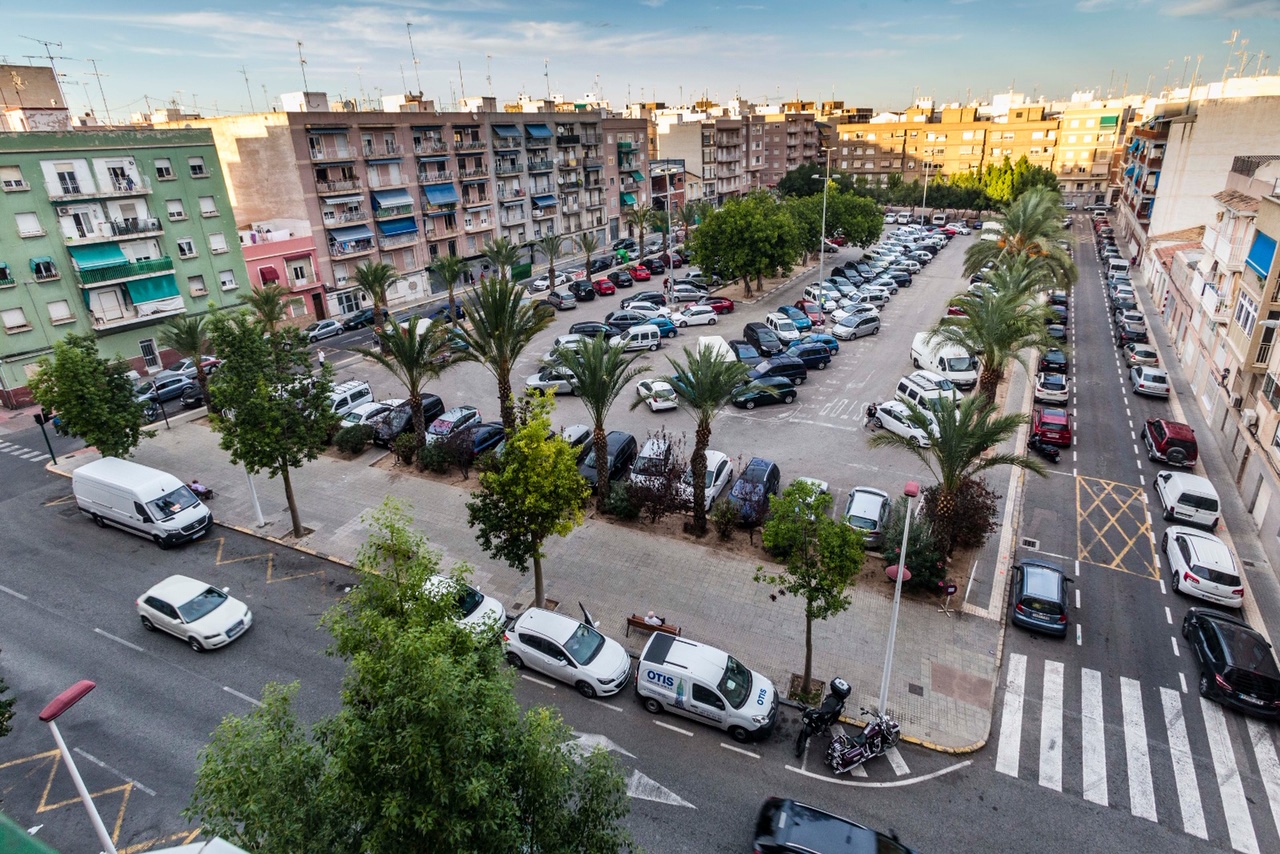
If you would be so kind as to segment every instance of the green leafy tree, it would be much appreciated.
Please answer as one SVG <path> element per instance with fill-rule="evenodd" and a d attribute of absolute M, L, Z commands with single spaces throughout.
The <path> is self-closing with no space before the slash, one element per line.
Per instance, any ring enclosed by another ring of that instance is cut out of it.
<path fill-rule="evenodd" d="M 545 541 L 552 536 L 565 536 L 583 521 L 583 507 L 591 494 L 588 485 L 577 471 L 577 451 L 551 430 L 549 398 L 538 398 L 524 402 L 520 423 L 509 436 L 502 453 L 488 470 L 480 474 L 480 490 L 472 493 L 467 505 L 469 525 L 478 529 L 477 539 L 485 551 L 523 573 L 533 567 L 536 607 L 543 607 L 545 602 L 543 567 Z"/>
<path fill-rule="evenodd" d="M 143 404 L 138 402 L 133 384 L 128 377 L 129 365 L 121 360 L 110 360 L 99 355 L 96 337 L 90 335 L 71 334 L 53 344 L 53 358 L 42 357 L 29 385 L 35 400 L 44 408 L 57 414 L 64 429 L 110 457 L 128 457 L 146 433 L 142 427 Z"/>
<path fill-rule="evenodd" d="M 693 511 L 692 532 L 698 536 L 705 534 L 707 529 L 707 518 L 705 496 L 707 460 L 706 455 L 712 433 L 712 422 L 721 409 L 730 402 L 734 389 L 747 381 L 747 367 L 740 362 L 724 358 L 710 347 L 701 347 L 695 352 L 686 346 L 683 362 L 667 357 L 673 371 L 671 382 L 677 393 L 677 403 L 695 419 L 695 444 L 689 460 L 693 485 Z"/>
<path fill-rule="evenodd" d="M 1068 287 L 1078 279 L 1078 272 L 1069 253 L 1057 243 L 1068 236 L 1061 223 L 1063 214 L 1060 198 L 1055 191 L 1035 186 L 1004 208 L 1003 230 L 997 240 L 977 240 L 966 249 L 964 275 L 972 275 L 989 263 L 1004 264 L 1019 258 L 1031 262 L 1030 266 L 1045 270 L 1055 286 Z"/>
<path fill-rule="evenodd" d="M 431 268 L 432 275 L 448 289 L 448 317 L 450 324 L 456 320 L 456 307 L 455 290 L 456 286 L 468 269 L 467 262 L 455 255 L 445 255 L 434 263 Z"/>
<path fill-rule="evenodd" d="M 458 333 L 467 346 L 458 359 L 479 362 L 495 376 L 502 420 L 508 435 L 515 429 L 515 417 L 511 386 L 511 373 L 516 361 L 535 335 L 551 323 L 551 316 L 536 312 L 533 303 L 523 303 L 524 289 L 503 278 L 484 281 L 466 297 L 465 302 L 468 324 L 458 328 Z"/>
<path fill-rule="evenodd" d="M 845 190 L 828 193 L 828 210 L 827 214 L 828 236 L 839 230 L 848 242 L 859 247 L 867 247 L 879 239 L 883 228 L 883 208 L 873 200 Z"/>
<path fill-rule="evenodd" d="M 730 279 L 743 279 L 745 296 L 752 296 L 752 278 L 760 286 L 764 277 L 787 272 L 804 249 L 800 244 L 801 236 L 792 218 L 772 196 L 765 192 L 753 192 L 744 197 L 731 199 L 720 209 L 709 214 L 686 242 L 695 263 L 705 271 L 713 271 Z"/>
<path fill-rule="evenodd" d="M 776 187 L 778 194 L 785 199 L 792 198 L 802 198 L 821 195 L 823 187 L 821 182 L 813 180 L 813 176 L 821 171 L 821 167 L 814 164 L 806 163 L 789 170 L 779 181 Z"/>
<path fill-rule="evenodd" d="M 566 237 L 552 233 L 547 233 L 533 243 L 534 248 L 548 261 L 548 278 L 554 287 L 555 277 L 555 263 L 562 254 Z"/>
<path fill-rule="evenodd" d="M 958 405 L 944 398 L 936 415 L 936 434 L 929 447 L 921 448 L 912 438 L 882 430 L 870 436 L 869 445 L 874 448 L 893 447 L 906 450 L 924 464 L 935 478 L 938 488 L 933 505 L 933 531 L 945 553 L 950 554 L 959 530 L 972 525 L 986 525 L 989 520 L 968 518 L 968 510 L 958 499 L 965 483 L 987 471 L 1006 466 L 1015 466 L 1045 477 L 1045 468 L 1039 461 L 1022 454 L 998 451 L 999 446 L 1011 438 L 1028 417 L 1021 413 L 999 414 L 994 404 L 980 394 L 964 398 Z M 909 421 L 926 432 L 931 431 L 929 415 L 910 403 Z"/>
<path fill-rule="evenodd" d="M 318 457 L 338 423 L 329 398 L 332 388 L 332 365 L 324 364 L 313 374 L 305 336 L 295 328 L 284 328 L 264 337 L 262 324 L 244 312 L 220 313 L 209 318 L 209 333 L 223 364 L 210 379 L 210 420 L 221 435 L 220 446 L 230 453 L 232 462 L 244 465 L 252 474 L 264 470 L 273 478 L 282 478 L 295 538 L 305 534 L 289 472 Z"/>
<path fill-rule="evenodd" d="M 356 266 L 349 281 L 373 302 L 375 311 L 375 327 L 384 326 L 388 321 L 390 314 L 388 302 L 388 295 L 390 288 L 401 279 L 398 269 L 387 263 L 369 261 Z"/>
<path fill-rule="evenodd" d="M 648 371 L 648 367 L 633 368 L 637 356 L 627 356 L 623 348 L 610 345 L 603 335 L 592 339 L 586 339 L 578 349 L 557 349 L 557 357 L 576 379 L 575 393 L 583 402 L 592 420 L 594 445 L 598 484 L 602 485 L 596 496 L 597 510 L 603 515 L 611 492 L 603 486 L 609 483 L 606 420 L 608 412 L 626 387 L 639 376 Z"/>
<path fill-rule="evenodd" d="M 593 256 L 601 251 L 602 245 L 600 241 L 594 234 L 588 233 L 583 233 L 574 240 L 577 249 L 585 255 L 585 268 L 588 272 L 588 278 L 592 277 L 591 267 Z"/>
<path fill-rule="evenodd" d="M 782 572 L 766 572 L 762 566 L 756 569 L 755 581 L 780 588 L 780 593 L 800 597 L 805 603 L 805 659 L 801 692 L 809 694 L 812 675 L 813 623 L 845 611 L 852 604 L 848 593 L 861 569 L 864 557 L 862 533 L 830 518 L 832 498 L 807 481 L 796 480 L 770 501 L 770 517 L 763 527 L 762 538 L 765 546 L 772 552 L 786 555 Z"/>
<path fill-rule="evenodd" d="M 927 511 L 911 518 L 905 559 L 902 554 L 902 539 L 908 516 L 909 505 L 907 496 L 900 496 L 894 500 L 889 521 L 883 532 L 884 542 L 881 551 L 887 566 L 905 565 L 910 573 L 910 578 L 904 578 L 904 587 L 936 591 L 938 582 L 946 577 L 946 551 L 934 534 L 933 515 Z M 938 487 L 934 486 L 927 489 L 937 491 Z"/>
<path fill-rule="evenodd" d="M 419 319 L 415 316 L 405 323 L 377 329 L 375 333 L 380 345 L 379 349 L 356 348 L 357 352 L 377 362 L 405 385 L 419 447 L 424 445 L 427 426 L 422 405 L 423 388 L 428 380 L 438 378 L 441 372 L 451 364 L 450 357 L 455 334 L 447 324 L 431 324 L 425 333 L 419 333 Z"/>
<path fill-rule="evenodd" d="M 246 304 L 261 323 L 267 333 L 273 334 L 287 318 L 287 293 L 283 287 L 274 283 L 259 287 L 252 288 L 250 293 L 245 299 Z"/>
<path fill-rule="evenodd" d="M 208 376 L 203 365 L 203 358 L 213 354 L 213 349 L 205 328 L 207 315 L 183 315 L 169 318 L 160 329 L 157 336 L 159 343 L 163 348 L 172 349 L 184 358 L 190 358 L 194 360 L 197 384 L 201 390 L 204 400 L 208 401 Z"/>
<path fill-rule="evenodd" d="M 499 238 L 485 244 L 483 254 L 494 268 L 499 279 L 510 280 L 512 268 L 519 262 L 519 248 L 507 238 Z"/>

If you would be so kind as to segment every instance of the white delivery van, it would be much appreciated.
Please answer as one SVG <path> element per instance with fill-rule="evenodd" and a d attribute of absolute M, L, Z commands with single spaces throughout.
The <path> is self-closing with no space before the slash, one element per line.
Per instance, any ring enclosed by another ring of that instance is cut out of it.
<path fill-rule="evenodd" d="M 931 218 L 931 224 L 939 226 L 945 226 L 947 219 L 945 213 L 941 212 L 935 212 Z"/>
<path fill-rule="evenodd" d="M 1122 258 L 1114 257 L 1108 260 L 1107 267 L 1107 272 L 1108 276 L 1118 276 L 1129 277 L 1130 271 L 1130 263 Z"/>
<path fill-rule="evenodd" d="M 939 415 L 943 399 L 950 399 L 954 407 L 958 406 L 962 398 L 961 394 L 955 387 L 953 383 L 940 374 L 925 370 L 918 370 L 900 379 L 894 392 L 897 399 Z"/>
<path fill-rule="evenodd" d="M 609 339 L 610 346 L 621 347 L 626 351 L 637 350 L 646 350 L 654 351 L 658 350 L 661 344 L 661 330 L 654 324 L 641 324 L 632 327 L 622 333 Z"/>
<path fill-rule="evenodd" d="M 77 507 L 101 527 L 111 524 L 136 535 L 153 540 L 162 548 L 199 538 L 211 530 L 213 519 L 209 511 L 185 484 L 171 474 L 121 459 L 108 457 L 84 465 L 73 472 L 72 485 Z"/>
<path fill-rule="evenodd" d="M 643 649 L 638 665 L 636 689 L 646 710 L 656 714 L 665 710 L 710 724 L 728 732 L 738 742 L 769 734 L 777 722 L 778 697 L 772 682 L 762 675 L 749 669 L 725 652 L 710 646 L 668 634 L 655 632 Z"/>
<path fill-rule="evenodd" d="M 983 222 L 980 237 L 981 240 L 995 241 L 1000 239 L 1003 232 L 1003 223 L 998 221 L 990 220 Z"/>
<path fill-rule="evenodd" d="M 698 338 L 697 347 L 698 351 L 708 349 L 722 361 L 733 362 L 737 361 L 736 356 L 733 350 L 722 336 L 702 336 Z"/>
<path fill-rule="evenodd" d="M 935 372 L 945 377 L 958 388 L 967 390 L 976 386 L 978 378 L 977 361 L 964 348 L 940 339 L 929 340 L 929 332 L 920 332 L 915 335 L 911 348 L 911 357 L 914 367 Z"/>
<path fill-rule="evenodd" d="M 1211 531 L 1216 530 L 1220 516 L 1220 500 L 1213 485 L 1208 479 L 1184 472 L 1162 471 L 1155 477 L 1155 487 L 1163 512 L 1163 518 L 1168 521 L 1181 521 L 1206 528 Z"/>

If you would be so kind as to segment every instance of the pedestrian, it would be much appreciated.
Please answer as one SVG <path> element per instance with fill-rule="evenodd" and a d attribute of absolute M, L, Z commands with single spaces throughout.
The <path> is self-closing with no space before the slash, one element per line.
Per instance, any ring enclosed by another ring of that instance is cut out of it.
<path fill-rule="evenodd" d="M 326 362 L 326 358 L 323 349 L 318 349 L 317 353 L 318 355 L 318 361 L 320 366 L 323 367 Z"/>
<path fill-rule="evenodd" d="M 866 419 L 864 427 L 874 430 L 878 411 L 876 405 L 873 403 L 869 403 L 865 411 Z"/>
<path fill-rule="evenodd" d="M 654 626 L 661 626 L 665 625 L 665 619 L 655 615 L 655 611 L 650 610 L 644 620 L 646 624 Z"/>

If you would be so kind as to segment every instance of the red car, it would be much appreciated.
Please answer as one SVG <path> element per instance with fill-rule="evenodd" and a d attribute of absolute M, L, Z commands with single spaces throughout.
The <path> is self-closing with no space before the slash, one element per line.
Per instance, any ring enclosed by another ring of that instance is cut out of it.
<path fill-rule="evenodd" d="M 815 301 L 802 299 L 795 302 L 794 306 L 804 312 L 814 326 L 823 326 L 825 322 L 825 317 L 820 307 Z"/>
<path fill-rule="evenodd" d="M 651 272 L 646 268 L 638 264 L 627 268 L 627 271 L 635 281 L 649 281 L 651 278 Z"/>
<path fill-rule="evenodd" d="M 1032 434 L 1039 437 L 1044 443 L 1066 447 L 1070 447 L 1072 443 L 1072 432 L 1068 415 L 1065 410 L 1054 408 L 1038 408 L 1034 411 L 1032 427 Z"/>
<path fill-rule="evenodd" d="M 592 281 L 592 287 L 596 294 L 600 296 L 612 295 L 616 294 L 616 286 L 607 278 L 600 278 Z"/>
<path fill-rule="evenodd" d="M 673 269 L 679 269 L 684 265 L 685 261 L 684 257 L 678 252 L 666 253 L 660 256 L 662 261 L 669 267 Z"/>
<path fill-rule="evenodd" d="M 731 313 L 735 310 L 735 304 L 733 300 L 727 297 L 707 296 L 699 300 L 694 304 L 701 305 L 708 305 L 712 307 L 717 315 Z"/>
<path fill-rule="evenodd" d="M 963 308 L 956 306 L 949 306 L 946 313 L 949 316 L 953 316 L 966 317 L 967 315 Z"/>

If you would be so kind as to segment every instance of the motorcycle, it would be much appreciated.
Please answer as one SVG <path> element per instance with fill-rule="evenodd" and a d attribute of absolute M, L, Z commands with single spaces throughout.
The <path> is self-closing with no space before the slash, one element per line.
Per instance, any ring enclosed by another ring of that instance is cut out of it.
<path fill-rule="evenodd" d="M 1028 450 L 1033 452 L 1053 463 L 1058 463 L 1060 459 L 1061 453 L 1060 449 L 1043 441 L 1039 436 L 1033 434 L 1028 441 Z"/>
<path fill-rule="evenodd" d="M 153 423 L 160 419 L 163 415 L 163 411 L 159 402 L 150 401 L 143 410 L 143 417 L 146 423 Z"/>
<path fill-rule="evenodd" d="M 827 729 L 838 720 L 844 709 L 846 699 L 851 695 L 851 688 L 847 682 L 838 677 L 832 680 L 829 693 L 818 708 L 806 707 L 802 714 L 802 726 L 797 736 L 795 747 L 795 754 L 797 758 L 803 755 L 809 739 L 816 733 Z"/>
<path fill-rule="evenodd" d="M 872 712 L 864 708 L 859 710 L 862 716 L 871 716 L 875 718 L 853 737 L 841 732 L 834 737 L 827 753 L 827 764 L 836 774 L 848 772 L 868 760 L 882 755 L 896 746 L 900 739 L 900 727 L 896 720 L 886 715 Z"/>

